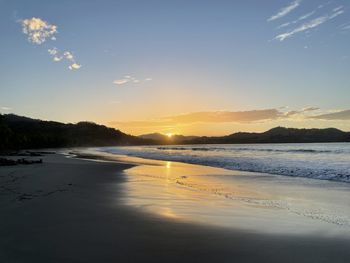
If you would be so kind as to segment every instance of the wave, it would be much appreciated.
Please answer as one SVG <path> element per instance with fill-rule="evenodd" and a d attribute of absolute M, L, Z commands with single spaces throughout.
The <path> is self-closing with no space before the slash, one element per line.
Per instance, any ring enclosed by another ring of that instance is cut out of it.
<path fill-rule="evenodd" d="M 307 149 L 292 149 L 288 150 L 272 149 L 267 149 L 269 148 L 264 149 L 244 148 L 237 148 L 231 149 L 216 147 L 207 148 L 209 147 L 189 147 L 191 148 L 185 147 L 157 147 L 158 150 L 169 151 L 169 150 L 180 151 L 247 151 L 268 152 L 276 152 L 297 153 L 342 153 L 342 151 L 321 150 Z"/>
<path fill-rule="evenodd" d="M 298 177 L 304 177 L 316 179 L 350 182 L 350 144 L 338 145 L 315 145 L 311 147 L 306 144 L 299 146 L 292 146 L 270 145 L 264 148 L 260 146 L 250 146 L 239 147 L 232 145 L 220 147 L 212 145 L 208 145 L 201 147 L 193 146 L 163 146 L 127 147 L 107 147 L 99 148 L 100 151 L 149 159 L 180 162 L 203 165 L 227 169 L 289 176 Z"/>

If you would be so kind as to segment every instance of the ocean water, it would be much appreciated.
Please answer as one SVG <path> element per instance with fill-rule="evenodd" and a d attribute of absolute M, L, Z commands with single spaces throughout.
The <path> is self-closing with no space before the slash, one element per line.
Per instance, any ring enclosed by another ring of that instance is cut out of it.
<path fill-rule="evenodd" d="M 350 182 L 350 143 L 316 143 L 312 144 L 245 144 L 223 145 L 192 145 L 148 146 L 116 147 L 103 147 L 96 149 L 100 151 L 115 154 L 158 160 L 184 162 L 184 163 L 197 164 L 233 170 L 245 171 L 299 177 L 346 182 Z"/>

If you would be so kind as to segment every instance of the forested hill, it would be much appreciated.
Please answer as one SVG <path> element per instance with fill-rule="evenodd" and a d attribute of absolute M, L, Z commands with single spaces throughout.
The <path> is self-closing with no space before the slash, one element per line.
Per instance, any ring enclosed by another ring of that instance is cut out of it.
<path fill-rule="evenodd" d="M 80 122 L 76 124 L 67 124 L 51 121 L 45 121 L 19 116 L 12 114 L 8 114 L 4 115 L 0 115 L 0 150 L 11 149 L 51 148 L 61 147 L 82 146 L 99 146 L 122 145 L 134 145 L 149 144 L 150 140 L 143 139 L 138 137 L 126 134 L 118 130 L 90 122 Z"/>
<path fill-rule="evenodd" d="M 227 136 L 215 137 L 207 137 L 185 136 L 177 135 L 170 138 L 166 136 L 159 136 L 155 138 L 138 137 L 126 134 L 118 130 L 90 122 L 80 122 L 76 124 L 67 124 L 51 121 L 44 121 L 10 114 L 0 115 L 0 150 L 17 149 L 52 148 L 82 146 L 106 146 L 129 145 L 171 144 L 226 144 L 249 143 L 303 143 L 326 142 L 350 142 L 350 132 L 345 132 L 334 128 L 320 129 L 300 129 L 279 127 L 260 133 L 239 132 Z"/>
<path fill-rule="evenodd" d="M 350 132 L 345 132 L 338 129 L 333 128 L 319 129 L 300 129 L 292 128 L 276 127 L 265 132 L 259 133 L 238 132 L 227 136 L 215 137 L 198 137 L 192 140 L 187 141 L 187 143 L 194 144 L 226 144 L 249 143 L 306 143 L 329 142 L 350 142 Z"/>

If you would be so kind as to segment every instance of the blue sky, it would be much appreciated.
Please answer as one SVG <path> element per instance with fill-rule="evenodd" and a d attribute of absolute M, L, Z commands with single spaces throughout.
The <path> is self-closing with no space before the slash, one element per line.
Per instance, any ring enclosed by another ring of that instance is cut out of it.
<path fill-rule="evenodd" d="M 256 131 L 264 130 L 277 125 L 296 127 L 326 127 L 333 126 L 350 131 L 350 104 L 349 72 L 350 66 L 350 15 L 349 2 L 344 0 L 324 1 L 301 0 L 293 1 L 146 1 L 0 1 L 0 30 L 3 36 L 0 43 L 0 112 L 5 113 L 11 112 L 32 117 L 70 122 L 89 120 L 113 126 L 134 134 L 156 131 L 190 134 L 225 134 L 239 130 Z M 52 31 L 40 41 L 35 38 L 34 31 L 22 31 L 31 27 L 34 23 L 45 27 L 40 33 Z M 246 120 L 240 115 L 257 113 L 263 117 Z M 277 110 L 277 115 L 264 115 L 267 109 Z M 212 113 L 223 117 L 218 121 L 211 121 Z M 184 121 L 182 116 L 190 116 L 191 121 Z"/>

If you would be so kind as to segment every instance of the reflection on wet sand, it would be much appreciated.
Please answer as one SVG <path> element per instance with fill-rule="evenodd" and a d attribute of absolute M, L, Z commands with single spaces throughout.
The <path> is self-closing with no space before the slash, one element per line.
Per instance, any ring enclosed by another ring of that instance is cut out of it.
<path fill-rule="evenodd" d="M 125 172 L 127 179 L 125 186 L 125 200 L 126 204 L 141 208 L 148 212 L 172 219 L 178 220 L 245 229 L 251 231 L 278 233 L 301 234 L 308 232 L 328 234 L 341 234 L 349 236 L 350 232 L 350 215 L 348 187 L 341 183 L 320 182 L 315 180 L 233 171 L 203 166 L 166 161 L 153 161 L 141 159 L 143 164 L 129 169 Z M 130 158 L 135 163 L 140 158 Z"/>

